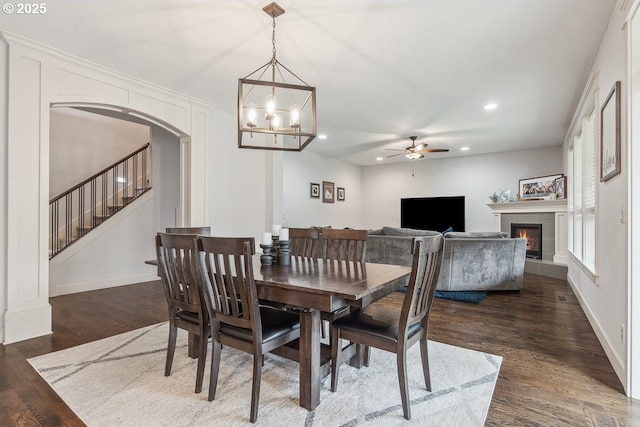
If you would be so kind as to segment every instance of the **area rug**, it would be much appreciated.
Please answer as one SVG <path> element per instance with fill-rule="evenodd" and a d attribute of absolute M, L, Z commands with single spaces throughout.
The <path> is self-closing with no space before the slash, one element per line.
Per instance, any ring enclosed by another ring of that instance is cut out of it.
<path fill-rule="evenodd" d="M 194 394 L 196 361 L 187 357 L 187 334 L 180 330 L 171 377 L 163 376 L 168 330 L 166 322 L 91 343 L 29 359 L 30 363 L 74 412 L 90 427 L 137 426 L 184 426 L 217 425 L 232 426 L 249 425 L 252 367 L 251 356 L 229 347 L 223 349 L 217 396 L 213 402 L 207 402 L 208 366 L 202 393 Z M 502 357 L 429 341 L 430 364 L 433 392 L 425 391 L 418 345 L 408 351 L 408 365 L 412 420 L 403 419 L 397 376 L 395 355 L 372 349 L 370 366 L 358 369 L 345 365 L 341 368 L 337 393 L 329 391 L 330 377 L 323 378 L 320 404 L 313 412 L 302 409 L 298 403 L 298 364 L 274 355 L 266 355 L 264 364 L 257 426 L 383 426 L 406 425 L 433 426 L 483 426 L 486 417 L 502 361 Z"/>
<path fill-rule="evenodd" d="M 467 302 L 471 303 L 478 304 L 487 296 L 487 292 L 477 291 L 436 291 L 435 297 L 449 300 Z"/>

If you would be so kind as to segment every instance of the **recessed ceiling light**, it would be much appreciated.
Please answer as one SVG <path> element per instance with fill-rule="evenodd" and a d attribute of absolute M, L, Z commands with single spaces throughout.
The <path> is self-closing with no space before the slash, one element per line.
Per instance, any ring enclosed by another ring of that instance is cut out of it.
<path fill-rule="evenodd" d="M 468 151 L 469 149 L 469 147 L 461 147 L 460 150 L 463 151 Z"/>
<path fill-rule="evenodd" d="M 484 106 L 485 111 L 486 110 L 494 110 L 496 109 L 498 105 L 495 103 L 489 103 Z"/>
<path fill-rule="evenodd" d="M 385 159 L 382 157 L 377 157 L 376 159 L 377 161 L 381 161 Z"/>
<path fill-rule="evenodd" d="M 323 139 L 327 139 L 327 135 L 325 134 L 319 134 L 318 137 L 318 139 L 325 140 Z"/>

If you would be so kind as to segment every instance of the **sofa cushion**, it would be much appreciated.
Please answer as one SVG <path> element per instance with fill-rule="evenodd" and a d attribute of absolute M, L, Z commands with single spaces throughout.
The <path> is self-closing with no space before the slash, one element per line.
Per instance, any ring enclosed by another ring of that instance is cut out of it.
<path fill-rule="evenodd" d="M 409 228 L 391 227 L 383 227 L 383 231 L 385 235 L 390 236 L 404 236 L 408 237 L 419 236 L 433 236 L 440 235 L 440 233 L 436 231 L 428 230 L 422 230 Z"/>
<path fill-rule="evenodd" d="M 382 228 L 378 229 L 372 229 L 368 230 L 368 235 L 383 235 L 385 234 Z"/>
<path fill-rule="evenodd" d="M 448 232 L 443 236 L 446 238 L 466 238 L 470 239 L 493 238 L 507 238 L 509 237 L 508 233 L 504 232 Z"/>

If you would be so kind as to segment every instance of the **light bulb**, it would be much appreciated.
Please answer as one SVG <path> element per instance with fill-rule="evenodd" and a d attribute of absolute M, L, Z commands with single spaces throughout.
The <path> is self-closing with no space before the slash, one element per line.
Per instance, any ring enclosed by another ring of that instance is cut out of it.
<path fill-rule="evenodd" d="M 265 119 L 268 120 L 272 120 L 275 114 L 276 110 L 276 99 L 275 95 L 268 95 L 266 98 L 265 108 L 266 112 Z"/>
<path fill-rule="evenodd" d="M 294 104 L 293 104 L 290 109 L 290 124 L 289 122 L 290 127 L 295 128 L 299 128 L 300 126 L 300 113 L 298 105 Z"/>
<path fill-rule="evenodd" d="M 248 105 L 247 110 L 247 126 L 251 128 L 256 127 L 257 125 L 257 109 L 255 104 L 252 103 Z"/>

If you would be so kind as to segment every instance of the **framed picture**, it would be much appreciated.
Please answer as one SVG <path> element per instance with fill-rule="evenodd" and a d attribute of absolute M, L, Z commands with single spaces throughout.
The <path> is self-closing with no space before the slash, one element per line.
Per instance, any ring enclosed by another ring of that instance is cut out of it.
<path fill-rule="evenodd" d="M 600 149 L 601 167 L 601 176 L 600 181 L 603 182 L 608 180 L 621 172 L 621 160 L 620 111 L 621 96 L 620 93 L 620 81 L 616 81 L 611 91 L 607 97 L 601 109 Z"/>
<path fill-rule="evenodd" d="M 556 179 L 563 177 L 563 174 L 555 174 L 557 175 L 552 175 L 530 178 L 519 180 L 519 195 L 521 200 L 531 200 L 550 199 L 552 194 L 556 195 L 555 186 Z"/>
<path fill-rule="evenodd" d="M 555 179 L 555 192 L 556 196 L 558 199 L 562 199 L 567 197 L 566 188 L 567 190 L 567 178 L 568 177 L 565 176 L 558 178 Z"/>
<path fill-rule="evenodd" d="M 322 199 L 324 203 L 334 203 L 334 196 L 335 184 L 332 182 L 323 181 L 322 184 Z"/>
<path fill-rule="evenodd" d="M 344 201 L 345 199 L 345 189 L 342 187 L 337 187 L 337 200 L 340 201 Z"/>
<path fill-rule="evenodd" d="M 310 197 L 313 198 L 319 198 L 320 196 L 320 184 L 316 183 L 310 183 Z"/>

